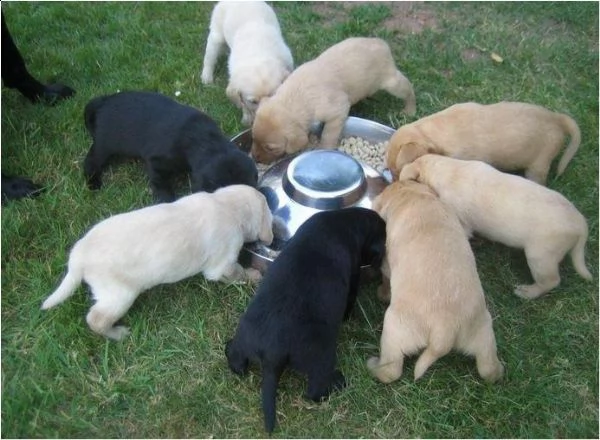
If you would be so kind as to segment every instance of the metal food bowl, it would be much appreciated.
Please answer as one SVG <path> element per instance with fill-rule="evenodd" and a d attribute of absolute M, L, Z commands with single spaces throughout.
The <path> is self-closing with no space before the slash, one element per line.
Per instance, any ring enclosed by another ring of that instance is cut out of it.
<path fill-rule="evenodd" d="M 277 256 L 286 243 L 304 222 L 319 211 L 339 209 L 353 206 L 371 208 L 373 199 L 391 182 L 390 176 L 381 174 L 370 166 L 341 151 L 330 149 L 312 149 L 282 158 L 265 171 L 258 183 L 258 189 L 264 194 L 273 215 L 274 240 L 270 247 L 258 242 L 245 245 L 240 254 L 240 263 L 246 266 L 250 265 L 263 272 Z M 354 117 L 348 117 L 340 138 L 359 137 L 373 144 L 387 141 L 396 130 L 373 121 Z M 251 130 L 246 130 L 231 139 L 244 151 L 250 152 L 252 143 Z M 318 135 L 323 126 L 314 128 L 314 133 Z"/>

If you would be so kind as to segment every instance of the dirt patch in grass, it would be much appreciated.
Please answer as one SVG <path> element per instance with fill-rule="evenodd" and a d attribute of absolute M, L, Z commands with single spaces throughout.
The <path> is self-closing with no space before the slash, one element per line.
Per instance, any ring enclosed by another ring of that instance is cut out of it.
<path fill-rule="evenodd" d="M 391 16 L 382 22 L 382 26 L 389 31 L 396 32 L 414 34 L 418 34 L 422 32 L 426 29 L 438 29 L 438 22 L 434 10 L 426 4 L 421 2 L 401 1 L 379 2 L 375 4 L 387 6 L 391 12 Z M 366 2 L 359 1 L 355 2 L 314 2 L 312 6 L 314 12 L 326 20 L 324 21 L 330 25 L 341 23 L 347 19 L 349 10 L 362 5 L 373 5 L 373 2 L 365 1 Z"/>
<path fill-rule="evenodd" d="M 482 57 L 482 52 L 476 49 L 468 48 L 461 51 L 461 59 L 465 62 L 469 62 L 474 61 Z"/>
<path fill-rule="evenodd" d="M 438 27 L 438 22 L 434 10 L 424 3 L 420 2 L 386 2 L 390 7 L 392 11 L 392 16 L 385 20 L 382 25 L 388 30 L 396 32 L 418 34 L 427 29 L 436 30 Z"/>

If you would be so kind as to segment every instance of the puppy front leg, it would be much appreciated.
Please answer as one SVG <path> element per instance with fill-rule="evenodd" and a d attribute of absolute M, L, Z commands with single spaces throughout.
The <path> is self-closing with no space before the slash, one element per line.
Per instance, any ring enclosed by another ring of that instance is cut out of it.
<path fill-rule="evenodd" d="M 211 31 L 208 36 L 206 46 L 205 54 L 203 62 L 203 67 L 201 75 L 201 80 L 203 84 L 211 84 L 214 79 L 213 77 L 215 65 L 218 57 L 225 42 L 224 37 L 215 31 Z"/>
<path fill-rule="evenodd" d="M 235 262 L 226 269 L 220 279 L 222 281 L 231 283 L 232 282 L 246 282 L 257 283 L 262 278 L 262 274 L 257 270 L 253 268 L 248 268 L 244 269 L 239 263 Z"/>
<path fill-rule="evenodd" d="M 333 119 L 326 121 L 324 125 L 323 130 L 321 135 L 320 146 L 324 148 L 336 148 L 339 142 L 339 139 L 342 132 L 345 121 L 347 117 L 347 112 L 340 117 L 337 117 Z"/>
<path fill-rule="evenodd" d="M 391 287 L 390 280 L 391 272 L 388 259 L 384 256 L 381 267 L 382 280 L 382 284 L 378 288 L 377 292 L 377 296 L 380 301 L 385 304 L 389 304 L 391 299 Z"/>
<path fill-rule="evenodd" d="M 155 201 L 159 203 L 168 203 L 174 201 L 176 197 L 169 180 L 168 175 L 160 171 L 160 169 L 152 162 L 158 162 L 161 160 L 155 159 L 146 163 L 146 168 L 150 184 Z"/>
<path fill-rule="evenodd" d="M 357 273 L 352 275 L 350 285 L 349 292 L 343 318 L 345 320 L 347 320 L 354 306 L 358 292 L 358 288 L 360 280 L 360 272 L 355 272 Z"/>

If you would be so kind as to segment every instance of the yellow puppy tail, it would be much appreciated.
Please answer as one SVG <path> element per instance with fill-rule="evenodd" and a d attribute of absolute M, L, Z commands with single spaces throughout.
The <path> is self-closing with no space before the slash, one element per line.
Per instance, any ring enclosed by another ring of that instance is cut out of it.
<path fill-rule="evenodd" d="M 557 170 L 557 175 L 561 175 L 564 171 L 570 161 L 578 150 L 581 140 L 580 130 L 576 122 L 569 116 L 563 114 L 559 115 L 561 125 L 570 136 L 570 142 L 563 154 L 559 162 Z"/>
<path fill-rule="evenodd" d="M 571 251 L 570 254 L 573 265 L 577 273 L 585 279 L 588 280 L 592 280 L 592 276 L 587 267 L 585 263 L 585 246 L 587 239 L 588 235 L 588 231 L 587 224 L 585 224 L 585 228 L 579 238 L 577 242 Z"/>

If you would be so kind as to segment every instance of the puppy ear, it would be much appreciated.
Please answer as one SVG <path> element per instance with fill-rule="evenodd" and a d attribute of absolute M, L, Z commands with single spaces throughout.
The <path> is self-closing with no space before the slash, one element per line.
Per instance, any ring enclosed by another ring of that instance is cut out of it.
<path fill-rule="evenodd" d="M 421 143 L 414 142 L 410 142 L 400 146 L 398 154 L 397 154 L 395 163 L 397 172 L 400 173 L 403 167 L 408 164 L 411 163 L 420 157 L 431 152 L 431 147 L 425 145 Z"/>
<path fill-rule="evenodd" d="M 418 181 L 419 177 L 420 177 L 419 166 L 413 162 L 403 167 L 399 175 L 398 181 L 409 180 L 413 180 Z"/>
<path fill-rule="evenodd" d="M 226 95 L 230 101 L 234 103 L 238 108 L 242 108 L 243 102 L 241 91 L 235 87 L 231 85 L 231 83 L 227 85 L 226 91 Z"/>
<path fill-rule="evenodd" d="M 382 262 L 386 255 L 386 250 L 385 239 L 384 238 L 372 241 L 368 246 L 367 255 L 367 259 L 371 261 L 366 262 L 373 268 L 377 270 L 381 267 Z"/>
<path fill-rule="evenodd" d="M 372 204 L 371 209 L 378 213 L 380 213 L 383 207 L 382 195 L 380 194 L 373 200 Z"/>

